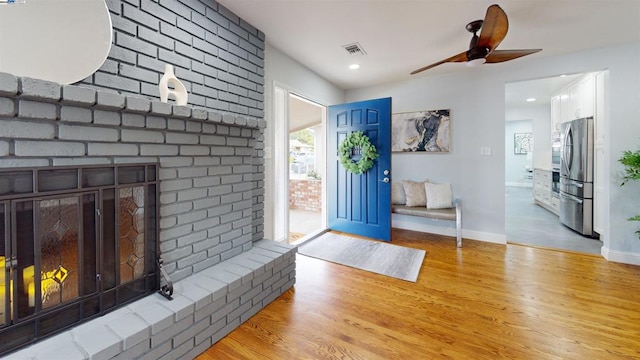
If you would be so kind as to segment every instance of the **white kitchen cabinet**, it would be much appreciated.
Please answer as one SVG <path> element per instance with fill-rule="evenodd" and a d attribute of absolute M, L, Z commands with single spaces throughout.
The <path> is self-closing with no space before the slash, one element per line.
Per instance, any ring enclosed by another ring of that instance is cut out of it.
<path fill-rule="evenodd" d="M 560 98 L 560 118 L 558 123 L 560 124 L 566 121 L 570 120 L 569 111 L 569 98 L 568 89 L 565 89 L 564 91 L 559 94 Z"/>
<path fill-rule="evenodd" d="M 551 115 L 552 124 L 551 132 L 558 131 L 561 123 L 583 117 L 595 116 L 596 104 L 596 78 L 595 73 L 588 73 L 575 82 L 559 90 L 552 96 L 551 103 Z"/>
<path fill-rule="evenodd" d="M 569 114 L 569 99 L 568 88 L 565 88 L 560 91 L 554 94 L 551 99 L 551 117 L 550 115 L 551 123 L 551 134 L 553 138 L 554 133 L 560 132 L 561 124 L 566 121 L 571 120 Z"/>
<path fill-rule="evenodd" d="M 551 205 L 554 210 L 554 212 L 557 216 L 559 214 L 560 202 L 559 196 L 557 196 L 554 194 L 552 194 L 551 199 Z"/>
<path fill-rule="evenodd" d="M 567 104 L 568 108 L 566 112 L 566 118 L 563 119 L 563 122 L 579 118 L 581 100 L 580 99 L 581 90 L 580 87 L 580 81 L 569 86 L 567 93 L 568 93 L 568 102 Z"/>
<path fill-rule="evenodd" d="M 554 133 L 560 131 L 561 115 L 561 102 L 560 95 L 556 95 L 551 98 L 551 127 L 552 139 Z"/>
<path fill-rule="evenodd" d="M 594 116 L 596 109 L 595 110 L 596 86 L 595 75 L 591 73 L 585 76 L 579 83 L 579 89 L 580 93 L 579 96 L 578 107 L 574 113 L 575 118 L 581 118 Z"/>
<path fill-rule="evenodd" d="M 552 192 L 552 173 L 548 170 L 535 168 L 534 171 L 534 187 L 533 185 L 534 199 L 535 203 L 543 207 L 557 215 L 559 214 L 559 202 Z"/>

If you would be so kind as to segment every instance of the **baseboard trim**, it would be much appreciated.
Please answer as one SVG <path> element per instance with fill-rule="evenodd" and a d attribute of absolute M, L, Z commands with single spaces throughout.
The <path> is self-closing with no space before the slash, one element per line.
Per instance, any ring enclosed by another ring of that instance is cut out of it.
<path fill-rule="evenodd" d="M 505 186 L 522 187 L 529 188 L 533 188 L 533 183 L 531 182 L 525 182 L 527 183 L 519 182 L 505 182 Z"/>
<path fill-rule="evenodd" d="M 624 252 L 613 250 L 611 250 L 607 247 L 603 246 L 601 249 L 601 253 L 604 258 L 609 261 L 627 264 L 636 265 L 640 265 L 640 253 Z"/>
<path fill-rule="evenodd" d="M 500 244 L 507 244 L 507 239 L 505 234 L 501 234 L 482 232 L 478 231 L 464 230 L 462 232 L 463 238 L 471 239 L 480 241 L 493 243 Z"/>
<path fill-rule="evenodd" d="M 395 228 L 435 234 L 455 237 L 456 235 L 455 223 L 452 223 L 451 227 L 445 226 L 440 226 L 419 222 L 412 221 L 402 218 L 414 218 L 410 216 L 396 214 L 392 214 L 392 226 Z M 505 244 L 507 243 L 505 234 L 500 234 L 476 231 L 466 230 L 463 227 L 462 232 L 463 239 L 468 239 L 481 241 L 500 244 Z M 417 220 L 435 222 L 440 220 L 436 220 L 417 218 Z M 450 223 L 450 221 L 442 220 L 442 222 Z"/>

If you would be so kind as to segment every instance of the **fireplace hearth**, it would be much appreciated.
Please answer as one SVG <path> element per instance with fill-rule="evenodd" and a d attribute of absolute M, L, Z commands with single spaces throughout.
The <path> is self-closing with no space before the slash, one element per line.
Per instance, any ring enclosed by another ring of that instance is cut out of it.
<path fill-rule="evenodd" d="M 159 287 L 157 242 L 158 236 L 158 163 L 72 167 L 17 168 L 0 170 L 0 324 L 0 355 L 108 312 L 156 291 Z"/>

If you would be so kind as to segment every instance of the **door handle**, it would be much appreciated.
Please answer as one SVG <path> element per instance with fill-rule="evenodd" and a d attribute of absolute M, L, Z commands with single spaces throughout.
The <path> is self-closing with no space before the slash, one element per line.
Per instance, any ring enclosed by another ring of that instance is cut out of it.
<path fill-rule="evenodd" d="M 583 200 L 577 197 L 567 194 L 563 193 L 559 193 L 559 197 L 566 200 L 575 202 L 579 204 L 583 204 Z"/>
<path fill-rule="evenodd" d="M 383 173 L 385 176 L 381 181 L 381 182 L 388 183 L 390 182 L 390 179 L 388 175 L 390 174 L 390 171 L 387 169 L 383 171 Z"/>
<path fill-rule="evenodd" d="M 571 187 L 582 188 L 584 187 L 584 183 L 572 180 L 565 177 L 566 178 L 562 178 L 561 181 L 564 186 Z"/>

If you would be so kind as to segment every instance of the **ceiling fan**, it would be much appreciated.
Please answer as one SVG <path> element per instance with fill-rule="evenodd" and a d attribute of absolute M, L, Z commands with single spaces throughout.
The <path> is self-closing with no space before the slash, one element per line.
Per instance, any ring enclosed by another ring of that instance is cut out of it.
<path fill-rule="evenodd" d="M 489 6 L 484 20 L 479 20 L 473 21 L 466 25 L 466 29 L 473 34 L 470 44 L 469 50 L 411 72 L 412 75 L 429 69 L 444 63 L 453 62 L 466 62 L 470 66 L 479 65 L 485 63 L 497 63 L 511 60 L 541 51 L 542 49 L 499 50 L 495 49 L 505 37 L 508 30 L 508 21 L 506 13 L 496 4 Z M 481 30 L 479 38 L 476 33 Z"/>

